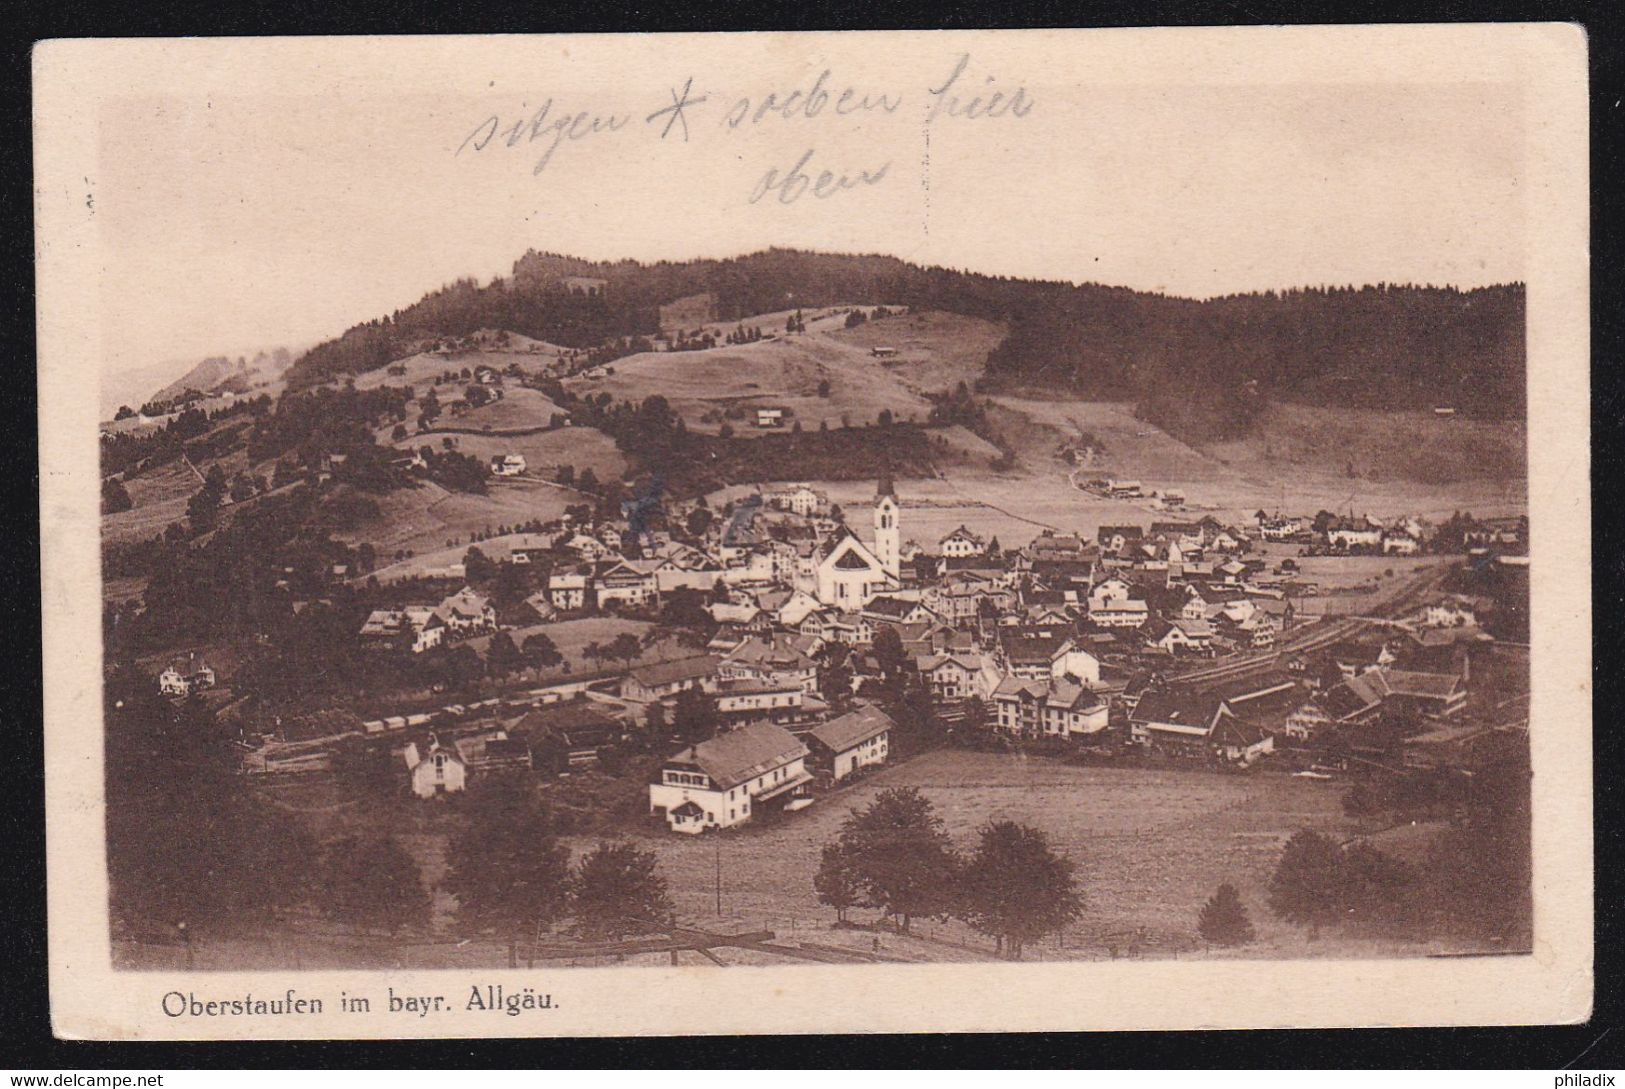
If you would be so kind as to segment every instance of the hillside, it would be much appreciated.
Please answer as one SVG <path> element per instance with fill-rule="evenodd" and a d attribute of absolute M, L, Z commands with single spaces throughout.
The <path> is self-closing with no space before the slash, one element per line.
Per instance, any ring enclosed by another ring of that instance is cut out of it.
<path fill-rule="evenodd" d="M 756 408 L 776 408 L 786 411 L 786 429 L 797 423 L 806 431 L 874 422 L 883 410 L 899 421 L 924 420 L 933 406 L 927 395 L 945 393 L 959 383 L 974 384 L 981 374 L 988 353 L 1004 334 L 994 323 L 938 312 L 891 316 L 846 329 L 847 307 L 804 313 L 805 333 L 783 334 L 786 311 L 749 317 L 752 326 L 779 330 L 774 339 L 694 351 L 641 353 L 616 360 L 602 377 L 576 376 L 565 381 L 566 388 L 581 396 L 609 395 L 616 400 L 638 400 L 656 393 L 666 398 L 691 430 L 714 434 L 727 425 L 740 439 L 766 434 L 755 427 Z M 882 360 L 871 355 L 871 347 L 881 344 L 897 347 L 898 356 Z M 721 334 L 730 326 L 716 325 L 706 330 Z"/>
<path fill-rule="evenodd" d="M 380 368 L 429 339 L 496 327 L 575 349 L 619 337 L 659 335 L 664 321 L 714 315 L 723 326 L 752 315 L 878 303 L 941 311 L 1002 325 L 1007 334 L 988 356 L 984 387 L 1136 402 L 1140 415 L 1187 440 L 1214 441 L 1245 435 L 1270 400 L 1383 409 L 1413 409 L 1445 404 L 1476 418 L 1518 418 L 1524 413 L 1524 293 L 1521 284 L 1472 290 L 1394 285 L 1287 290 L 1198 301 L 1099 285 L 1018 280 L 915 265 L 893 258 L 770 250 L 727 261 L 595 263 L 532 251 L 515 263 L 512 275 L 486 285 L 460 280 L 393 314 L 357 327 L 301 356 L 288 375 L 292 388 Z M 584 278 L 595 286 L 590 295 L 571 288 Z"/>

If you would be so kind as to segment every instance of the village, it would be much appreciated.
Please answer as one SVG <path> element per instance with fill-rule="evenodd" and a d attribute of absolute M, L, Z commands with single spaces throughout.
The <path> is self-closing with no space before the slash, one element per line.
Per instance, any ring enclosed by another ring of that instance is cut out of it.
<path fill-rule="evenodd" d="M 699 833 L 740 826 L 771 811 L 791 812 L 921 746 L 899 744 L 890 707 L 907 685 L 926 695 L 935 738 L 1004 752 L 1019 748 L 1098 760 L 1151 760 L 1216 771 L 1275 769 L 1321 780 L 1362 774 L 1362 766 L 1470 765 L 1474 752 L 1520 722 L 1518 713 L 1484 714 L 1472 700 L 1474 662 L 1489 658 L 1499 643 L 1487 630 L 1500 603 L 1492 596 L 1449 589 L 1451 575 L 1487 567 L 1516 573 L 1527 561 L 1525 531 L 1518 520 L 1453 527 L 1453 537 L 1415 521 L 1258 513 L 1254 525 L 1226 526 L 1214 518 L 1102 526 L 1092 538 L 1046 531 L 1016 549 L 962 526 L 925 546 L 907 537 L 906 512 L 891 481 L 880 480 L 867 535 L 859 537 L 821 491 L 805 483 L 759 490 L 719 517 L 693 520 L 694 505 L 653 518 L 630 505 L 623 520 L 554 525 L 481 543 L 481 564 L 546 572 L 524 603 L 529 623 L 500 620 L 490 592 L 469 584 L 444 597 L 373 610 L 353 638 L 372 655 L 424 663 L 462 644 L 539 659 L 542 665 L 483 699 L 401 711 L 388 707 L 338 733 L 244 738 L 244 770 L 263 781 L 321 773 L 344 747 L 358 742 L 392 762 L 394 787 L 426 800 L 463 791 L 482 777 L 519 771 L 558 776 L 596 766 L 608 751 L 632 744 L 661 758 L 647 792 L 648 815 L 674 833 Z M 546 634 L 595 617 L 664 622 L 682 637 L 650 645 L 629 630 L 588 650 L 599 666 L 573 674 Z M 215 688 L 214 670 L 195 654 L 166 668 L 155 682 L 172 699 Z M 1324 565 L 1390 563 L 1366 582 L 1323 588 L 1302 572 L 1312 554 Z"/>

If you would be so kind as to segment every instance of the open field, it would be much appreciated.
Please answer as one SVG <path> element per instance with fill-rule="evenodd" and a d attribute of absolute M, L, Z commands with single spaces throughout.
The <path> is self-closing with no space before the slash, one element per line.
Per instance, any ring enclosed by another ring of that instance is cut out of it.
<path fill-rule="evenodd" d="M 783 407 L 806 429 L 841 426 L 844 417 L 854 424 L 872 421 L 885 409 L 901 420 L 924 420 L 931 406 L 924 394 L 951 390 L 958 381 L 973 381 L 1003 331 L 993 324 L 953 315 L 934 313 L 886 319 L 845 331 L 843 313 L 823 311 L 828 317 L 809 318 L 806 334 L 783 335 L 784 314 L 758 315 L 742 323 L 778 333 L 778 339 L 691 352 L 647 353 L 625 357 L 610 365 L 614 373 L 601 378 L 574 377 L 566 385 L 579 394 L 608 392 L 617 400 L 637 400 L 657 393 L 667 398 L 692 430 L 715 433 L 726 420 L 741 437 L 753 433 L 755 407 Z M 897 359 L 881 361 L 868 354 L 871 345 L 894 342 L 904 351 Z M 830 382 L 830 396 L 818 397 L 819 382 Z M 735 325 L 719 322 L 713 330 L 724 333 Z M 730 421 L 725 414 L 731 407 L 736 413 Z"/>
<path fill-rule="evenodd" d="M 389 366 L 405 368 L 405 375 L 391 375 L 385 366 L 353 376 L 356 389 L 366 389 L 384 386 L 411 386 L 420 393 L 428 391 L 448 371 L 460 374 L 465 368 L 471 371 L 482 365 L 503 372 L 511 363 L 517 363 L 526 373 L 540 373 L 555 361 L 562 349 L 539 341 L 533 342 L 516 334 L 509 334 L 518 351 L 485 351 L 473 350 L 451 354 L 421 353 L 397 360 Z M 455 389 L 458 397 L 469 382 L 459 378 L 456 382 L 439 386 L 439 395 L 443 402 L 449 400 L 448 391 Z M 523 349 L 532 343 L 538 344 L 539 350 L 533 353 Z"/>
<path fill-rule="evenodd" d="M 130 477 L 124 484 L 134 505 L 130 510 L 104 516 L 102 520 L 102 535 L 105 544 L 146 539 L 162 532 L 172 523 L 185 520 L 188 502 L 203 484 L 200 477 L 180 459 Z M 217 463 L 228 476 L 249 467 L 246 454 L 239 451 L 216 461 L 204 463 L 205 469 Z M 259 470 L 268 474 L 271 469 L 267 466 Z"/>
<path fill-rule="evenodd" d="M 415 434 L 392 445 L 401 449 L 417 449 L 427 444 L 439 451 L 446 436 L 453 439 L 456 450 L 488 461 L 492 456 L 511 453 L 524 455 L 527 465 L 526 476 L 552 480 L 558 466 L 569 463 L 578 473 L 590 467 L 600 481 L 620 478 L 626 467 L 626 461 L 611 439 L 596 429 L 567 427 L 533 434 L 516 436 L 491 436 L 449 433 L 434 431 Z"/>
<path fill-rule="evenodd" d="M 1049 759 L 941 750 L 885 770 L 778 822 L 705 837 L 636 833 L 638 845 L 655 851 L 682 920 L 689 925 L 737 931 L 758 927 L 775 931 L 780 940 L 869 952 L 875 939 L 868 932 L 832 929 L 833 911 L 818 904 L 811 882 L 822 845 L 834 838 L 847 815 L 887 787 L 915 786 L 933 801 L 958 849 L 971 848 L 978 828 L 989 819 L 1013 819 L 1042 828 L 1056 848 L 1074 861 L 1088 900 L 1084 916 L 1061 938 L 1029 945 L 1027 959 L 1105 959 L 1112 956 L 1216 956 L 1272 958 L 1417 955 L 1446 950 L 1428 943 L 1352 937 L 1330 932 L 1312 943 L 1301 929 L 1275 920 L 1266 906 L 1267 885 L 1286 837 L 1308 826 L 1340 837 L 1354 834 L 1340 808 L 1342 785 L 1271 774 L 1070 766 Z M 317 920 L 295 920 L 273 941 L 210 944 L 198 965 L 259 963 L 275 949 L 297 944 L 310 965 L 496 966 L 506 953 L 492 942 L 459 943 L 444 931 L 415 940 L 389 941 L 379 936 L 331 936 L 332 927 Z M 378 806 L 349 805 L 331 788 L 315 786 L 275 792 L 281 804 L 326 837 L 365 826 L 387 828 L 410 843 L 428 881 L 443 870 L 445 842 L 460 820 L 457 807 L 402 799 Z M 879 939 L 884 955 L 909 960 L 975 960 L 990 957 L 993 943 L 960 924 L 917 920 L 915 937 L 887 934 Z M 1198 908 L 1221 882 L 1235 883 L 1257 931 L 1258 941 L 1235 952 L 1205 951 L 1194 933 Z M 172 963 L 178 950 L 126 949 L 124 959 L 147 966 Z M 760 955 L 721 950 L 726 963 L 773 963 Z M 1408 853 L 1425 852 L 1429 829 L 1408 831 Z M 597 843 L 598 836 L 566 839 L 577 857 Z M 450 901 L 437 903 L 437 930 L 450 922 Z M 722 914 L 716 911 L 716 873 L 721 858 Z M 661 955 L 633 958 L 626 963 L 667 963 Z M 875 913 L 857 908 L 853 920 L 867 923 Z"/>
<path fill-rule="evenodd" d="M 456 554 L 459 561 L 471 533 L 493 532 L 501 525 L 559 518 L 567 505 L 582 501 L 578 493 L 536 480 L 493 481 L 486 496 L 452 491 L 427 481 L 375 497 L 381 510 L 380 516 L 354 529 L 334 533 L 335 537 L 352 544 L 371 542 L 382 557 L 402 548 L 419 554 L 448 548 L 451 539 L 462 543 Z"/>
<path fill-rule="evenodd" d="M 581 656 L 582 649 L 591 642 L 607 643 L 619 635 L 629 633 L 642 638 L 653 626 L 647 621 L 604 616 L 580 618 L 536 624 L 507 630 L 516 645 L 522 645 L 525 638 L 535 633 L 545 633 L 551 638 L 563 656 L 581 673 L 581 667 L 598 668 L 598 664 L 590 662 Z M 491 637 L 486 636 L 468 640 L 467 644 L 483 654 Z M 672 654 L 651 656 L 648 660 L 668 660 Z"/>

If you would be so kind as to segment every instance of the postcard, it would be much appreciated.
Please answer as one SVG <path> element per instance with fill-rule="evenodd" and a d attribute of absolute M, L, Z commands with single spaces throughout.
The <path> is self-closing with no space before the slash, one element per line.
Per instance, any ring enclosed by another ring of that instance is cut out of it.
<path fill-rule="evenodd" d="M 45 714 L 52 1012 L 61 1037 L 146 1040 L 926 1032 L 1558 1023 L 1587 1019 L 1592 995 L 1586 38 L 1569 24 L 1185 29 L 50 41 L 34 50 Z"/>

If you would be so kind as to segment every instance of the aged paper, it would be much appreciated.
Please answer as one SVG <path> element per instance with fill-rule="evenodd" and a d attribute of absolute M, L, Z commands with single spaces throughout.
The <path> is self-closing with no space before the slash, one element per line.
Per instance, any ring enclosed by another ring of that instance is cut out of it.
<path fill-rule="evenodd" d="M 356 1038 L 1514 1024 L 1582 1021 L 1593 996 L 1585 36 L 1564 24 L 987 32 L 44 42 L 34 54 L 51 985 L 56 1032 L 82 1039 Z"/>

